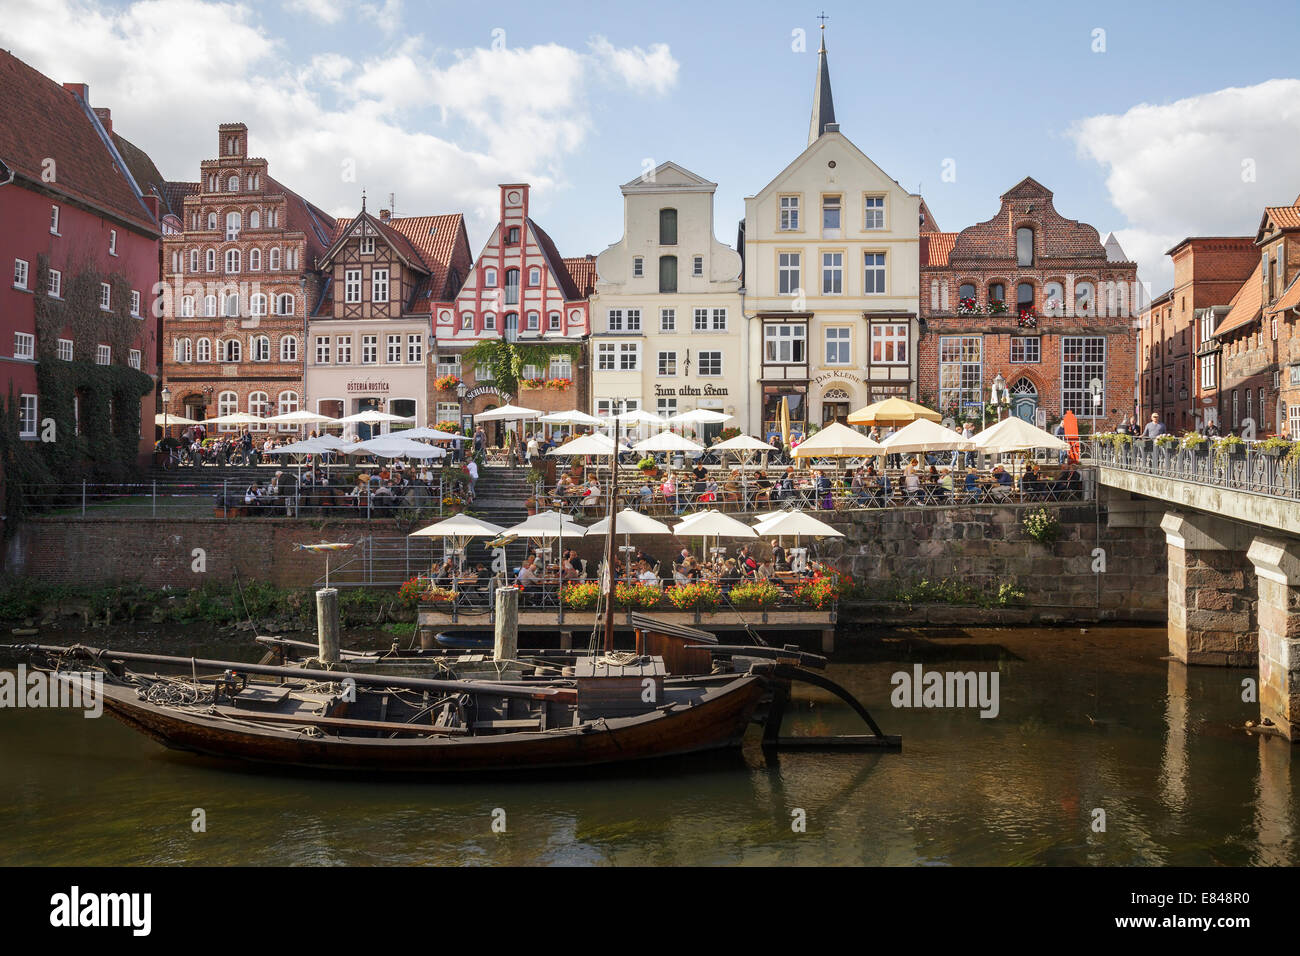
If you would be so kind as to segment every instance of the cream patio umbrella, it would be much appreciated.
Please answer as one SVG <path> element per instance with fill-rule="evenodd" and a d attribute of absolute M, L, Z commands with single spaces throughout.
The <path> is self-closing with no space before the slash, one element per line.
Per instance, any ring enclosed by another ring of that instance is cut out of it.
<path fill-rule="evenodd" d="M 972 437 L 976 449 L 989 454 L 999 454 L 1043 448 L 1054 450 L 1068 450 L 1070 446 L 1067 442 L 1013 415 L 1002 421 L 981 431 Z"/>
<path fill-rule="evenodd" d="M 668 525 L 632 509 L 624 509 L 614 515 L 614 534 L 623 536 L 625 540 L 623 550 L 625 555 L 631 550 L 630 535 L 672 535 L 673 531 Z M 610 519 L 607 515 L 586 529 L 585 534 L 589 536 L 604 536 L 610 533 Z M 625 561 L 625 566 L 630 567 L 630 562 Z"/>
<path fill-rule="evenodd" d="M 923 406 L 896 396 L 865 406 L 851 413 L 847 419 L 849 425 L 901 426 L 919 420 L 940 421 L 942 417 L 939 413 Z"/>
<path fill-rule="evenodd" d="M 918 419 L 883 440 L 880 445 L 884 452 L 891 454 L 918 452 L 965 450 L 973 450 L 975 445 L 974 441 L 929 419 Z"/>
<path fill-rule="evenodd" d="M 174 425 L 186 426 L 200 424 L 200 422 L 183 416 L 167 413 L 157 413 L 155 416 L 155 425 L 167 427 Z"/>
<path fill-rule="evenodd" d="M 242 412 L 236 412 L 204 420 L 202 425 L 231 425 L 236 426 L 241 425 L 264 424 L 267 420 L 263 418 Z"/>
<path fill-rule="evenodd" d="M 792 535 L 795 539 L 795 546 L 798 547 L 800 537 L 843 537 L 843 534 L 832 526 L 804 512 L 791 510 L 774 514 L 756 523 L 754 527 L 758 535 L 781 537 Z"/>
<path fill-rule="evenodd" d="M 702 452 L 703 446 L 674 432 L 666 431 L 638 442 L 631 446 L 632 450 L 638 452 L 665 451 Z"/>
<path fill-rule="evenodd" d="M 566 515 L 552 510 L 548 510 L 528 517 L 525 521 L 506 529 L 505 534 L 539 540 L 547 543 L 546 553 L 549 553 L 549 542 L 558 539 L 562 559 L 564 538 L 579 538 L 585 534 L 586 529 Z"/>
<path fill-rule="evenodd" d="M 539 410 L 509 404 L 473 415 L 475 422 L 486 421 L 518 421 L 539 418 L 543 413 Z"/>
<path fill-rule="evenodd" d="M 465 547 L 472 538 L 479 537 L 497 538 L 505 531 L 502 527 L 464 514 L 457 514 L 411 533 L 408 537 L 444 537 L 444 555 L 446 539 L 451 539 L 453 551 L 458 563 L 458 576 L 463 572 Z"/>
<path fill-rule="evenodd" d="M 615 453 L 614 440 L 600 433 L 595 433 L 576 438 L 547 452 L 549 456 L 572 455 L 599 457 L 606 457 L 611 456 Z M 620 443 L 618 449 L 619 453 L 631 450 L 627 445 Z"/>
<path fill-rule="evenodd" d="M 400 437 L 404 439 L 424 439 L 436 441 L 449 441 L 459 439 L 465 440 L 465 436 L 443 431 L 425 426 L 421 426 L 400 432 Z"/>
<path fill-rule="evenodd" d="M 444 449 L 409 439 L 388 435 L 353 444 L 342 451 L 346 455 L 371 455 L 387 458 L 414 458 L 420 460 L 444 457 L 447 453 Z"/>
<path fill-rule="evenodd" d="M 679 537 L 699 535 L 703 540 L 703 554 L 708 554 L 708 538 L 712 537 L 718 540 L 722 537 L 743 538 L 758 538 L 758 532 L 752 527 L 732 517 L 713 509 L 709 509 L 688 516 L 674 526 L 674 534 Z"/>
<path fill-rule="evenodd" d="M 881 444 L 874 441 L 865 435 L 845 425 L 835 422 L 826 426 L 812 436 L 806 439 L 795 448 L 793 454 L 794 458 L 852 458 L 883 454 L 884 450 Z"/>

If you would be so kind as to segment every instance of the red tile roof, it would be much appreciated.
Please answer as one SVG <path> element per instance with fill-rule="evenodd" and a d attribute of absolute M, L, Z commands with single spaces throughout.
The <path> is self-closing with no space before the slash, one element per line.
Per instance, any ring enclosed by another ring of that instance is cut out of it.
<path fill-rule="evenodd" d="M 932 266 L 937 267 L 948 266 L 949 258 L 959 233 L 923 232 L 920 236 L 920 267 Z"/>
<path fill-rule="evenodd" d="M 0 51 L 0 161 L 20 176 L 72 198 L 99 207 L 148 233 L 157 233 L 160 229 L 132 184 L 126 169 L 120 167 L 86 105 L 73 93 L 5 51 Z M 55 160 L 55 180 L 43 183 L 47 158 Z"/>
<path fill-rule="evenodd" d="M 579 258 L 564 258 L 563 262 L 581 298 L 587 298 L 593 293 L 597 278 L 596 263 L 596 255 L 589 255 Z"/>
<path fill-rule="evenodd" d="M 414 269 L 428 274 L 416 289 L 411 308 L 418 312 L 430 311 L 433 303 L 452 301 L 468 273 L 471 263 L 463 214 L 455 214 L 392 218 L 386 222 L 368 214 L 373 223 L 400 254 L 409 261 Z M 336 219 L 328 248 L 332 246 L 349 231 L 355 217 Z"/>
<path fill-rule="evenodd" d="M 1289 310 L 1300 308 L 1300 274 L 1297 274 L 1276 302 L 1265 311 L 1270 315 L 1276 315 Z"/>
<path fill-rule="evenodd" d="M 1265 207 L 1265 216 L 1273 220 L 1279 228 L 1286 229 L 1300 228 L 1300 206 L 1294 205 L 1290 206 Z"/>
<path fill-rule="evenodd" d="M 1216 336 L 1229 332 L 1247 325 L 1259 318 L 1261 309 L 1262 289 L 1262 264 L 1257 262 L 1254 271 L 1245 281 L 1229 303 L 1230 308 L 1228 313 L 1215 331 Z"/>

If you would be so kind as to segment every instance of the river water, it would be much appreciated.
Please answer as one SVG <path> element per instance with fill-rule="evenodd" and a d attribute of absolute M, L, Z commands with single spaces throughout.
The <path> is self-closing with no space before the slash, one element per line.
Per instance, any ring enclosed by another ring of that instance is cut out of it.
<path fill-rule="evenodd" d="M 849 633 L 828 673 L 863 700 L 886 732 L 904 735 L 901 754 L 788 752 L 765 758 L 754 729 L 743 751 L 609 771 L 447 782 L 393 782 L 282 774 L 170 752 L 108 717 L 91 721 L 72 711 L 0 709 L 0 864 L 92 865 L 107 864 L 867 864 L 878 865 L 1071 864 L 1294 865 L 1299 861 L 1292 747 L 1281 739 L 1252 736 L 1241 729 L 1259 710 L 1240 698 L 1248 670 L 1188 669 L 1167 660 L 1162 629 L 953 629 L 873 634 L 869 647 L 848 653 Z M 998 672 L 999 714 L 985 719 L 972 709 L 896 708 L 890 705 L 891 676 L 918 663 L 928 670 Z M 787 732 L 860 732 L 852 711 L 819 689 L 798 689 Z M 249 644 L 222 638 L 117 635 L 111 646 L 257 659 Z M 194 810 L 206 815 L 206 832 L 193 832 Z M 108 643 L 98 631 L 83 636 L 87 643 Z"/>

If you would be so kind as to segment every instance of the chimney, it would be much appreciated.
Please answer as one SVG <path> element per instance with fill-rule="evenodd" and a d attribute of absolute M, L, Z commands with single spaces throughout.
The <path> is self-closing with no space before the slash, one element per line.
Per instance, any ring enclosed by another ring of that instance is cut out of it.
<path fill-rule="evenodd" d="M 84 83 L 63 83 L 63 88 L 84 101 L 88 101 L 88 85 Z"/>
<path fill-rule="evenodd" d="M 380 222 L 389 222 L 391 218 L 391 211 L 388 209 L 381 209 L 379 214 Z"/>
<path fill-rule="evenodd" d="M 94 112 L 99 119 L 105 130 L 111 136 L 113 133 L 113 129 L 111 115 L 111 109 L 107 108 L 94 108 Z"/>

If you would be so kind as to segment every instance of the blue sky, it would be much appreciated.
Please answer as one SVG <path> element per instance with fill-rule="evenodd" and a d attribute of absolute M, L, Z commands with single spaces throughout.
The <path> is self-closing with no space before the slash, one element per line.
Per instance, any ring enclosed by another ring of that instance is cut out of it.
<path fill-rule="evenodd" d="M 199 160 L 213 155 L 216 124 L 241 118 L 250 124 L 253 150 L 271 160 L 271 173 L 335 214 L 353 211 L 362 185 L 376 199 L 395 191 L 398 214 L 466 211 L 475 252 L 487 236 L 498 181 L 533 181 L 534 213 L 567 256 L 599 251 L 622 235 L 620 184 L 639 174 L 644 160 L 672 160 L 719 183 L 715 216 L 719 238 L 732 243 L 745 196 L 756 192 L 804 148 L 814 79 L 819 11 L 824 9 L 836 110 L 842 131 L 905 187 L 921 191 L 943 229 L 956 230 L 994 214 L 999 194 L 1029 174 L 1054 191 L 1059 212 L 1118 234 L 1154 286 L 1168 285 L 1161 252 L 1184 234 L 1253 233 L 1264 205 L 1292 202 L 1300 191 L 1300 82 L 1293 79 L 1300 6 L 1288 2 L 1240 10 L 1209 3 L 928 3 L 923 5 L 731 3 L 465 5 L 404 0 L 291 0 L 254 6 L 189 0 L 11 0 L 12 14 L 0 27 L 0 44 L 60 81 L 87 80 L 94 106 L 111 106 L 118 130 L 148 151 L 168 177 L 196 179 Z M 796 29 L 806 31 L 806 51 L 792 50 Z M 947 159 L 955 161 L 955 182 L 940 179 Z"/>

